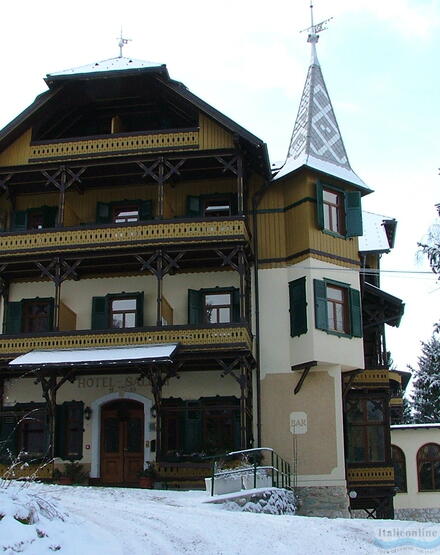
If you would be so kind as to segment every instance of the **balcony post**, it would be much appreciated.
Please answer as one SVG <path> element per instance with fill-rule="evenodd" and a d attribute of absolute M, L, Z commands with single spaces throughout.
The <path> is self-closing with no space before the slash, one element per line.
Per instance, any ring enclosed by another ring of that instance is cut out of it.
<path fill-rule="evenodd" d="M 9 284 L 7 280 L 0 274 L 0 296 L 2 297 L 3 305 L 3 312 L 2 331 L 3 335 L 6 331 L 6 319 L 7 307 L 9 299 Z M 7 266 L 3 265 L 0 272 Z"/>
<path fill-rule="evenodd" d="M 84 167 L 74 171 L 62 165 L 52 174 L 50 174 L 43 169 L 42 174 L 47 180 L 46 185 L 52 184 L 59 192 L 58 213 L 56 223 L 56 228 L 63 227 L 64 223 L 65 197 L 65 193 L 68 188 L 75 183 L 81 184 L 80 177 L 87 168 Z"/>
<path fill-rule="evenodd" d="M 237 206 L 238 210 L 238 215 L 242 216 L 244 213 L 244 188 L 243 165 L 243 160 L 241 154 L 237 159 L 237 186 L 238 202 Z"/>

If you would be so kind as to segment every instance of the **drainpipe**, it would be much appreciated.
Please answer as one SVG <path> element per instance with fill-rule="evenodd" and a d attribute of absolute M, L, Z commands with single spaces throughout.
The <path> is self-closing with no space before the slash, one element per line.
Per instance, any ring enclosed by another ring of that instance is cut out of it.
<path fill-rule="evenodd" d="M 258 265 L 258 237 L 257 214 L 257 208 L 269 185 L 267 180 L 262 187 L 255 192 L 252 198 L 253 222 L 252 231 L 254 255 L 255 256 L 254 271 L 255 303 L 255 333 L 256 361 L 256 373 L 257 413 L 257 447 L 261 447 L 261 383 L 260 378 L 261 374 L 260 355 L 261 344 L 260 339 L 259 292 Z"/>

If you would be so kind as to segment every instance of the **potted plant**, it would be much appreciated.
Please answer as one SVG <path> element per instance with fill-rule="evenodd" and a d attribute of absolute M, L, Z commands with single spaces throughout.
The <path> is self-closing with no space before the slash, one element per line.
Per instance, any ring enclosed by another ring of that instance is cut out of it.
<path fill-rule="evenodd" d="M 154 480 L 156 476 L 156 472 L 154 466 L 151 462 L 147 462 L 144 469 L 139 473 L 139 488 L 151 489 L 153 488 Z"/>
<path fill-rule="evenodd" d="M 55 469 L 53 473 L 53 477 L 55 482 L 61 485 L 83 484 L 87 482 L 88 475 L 83 471 L 83 467 L 79 462 L 74 461 L 64 464 L 64 470 L 62 473 L 59 469 Z"/>

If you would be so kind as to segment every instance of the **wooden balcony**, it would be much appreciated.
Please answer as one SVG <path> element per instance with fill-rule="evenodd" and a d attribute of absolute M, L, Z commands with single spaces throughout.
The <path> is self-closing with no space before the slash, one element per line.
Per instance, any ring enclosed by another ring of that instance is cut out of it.
<path fill-rule="evenodd" d="M 33 350 L 75 349 L 156 344 L 167 343 L 180 343 L 186 351 L 195 351 L 231 349 L 252 351 L 252 338 L 249 330 L 245 324 L 221 324 L 203 327 L 191 326 L 170 326 L 158 328 L 138 328 L 133 331 L 123 330 L 85 330 L 65 332 L 55 332 L 40 334 L 0 335 L 0 359 L 8 359 Z"/>
<path fill-rule="evenodd" d="M 44 161 L 67 160 L 134 154 L 156 151 L 183 150 L 199 150 L 199 128 L 188 129 L 130 133 L 122 133 L 110 135 L 89 137 L 83 137 L 72 139 L 64 139 L 40 141 L 31 142 L 29 153 L 29 163 Z"/>
<path fill-rule="evenodd" d="M 353 386 L 363 386 L 371 388 L 389 388 L 389 371 L 386 369 L 376 369 L 372 370 L 366 369 L 361 373 L 357 374 L 353 381 Z"/>
<path fill-rule="evenodd" d="M 373 467 L 357 468 L 347 468 L 347 480 L 349 487 L 362 486 L 374 486 L 378 485 L 385 486 L 394 486 L 394 468 L 391 466 L 371 466 Z"/>
<path fill-rule="evenodd" d="M 75 252 L 93 249 L 102 251 L 106 249 L 135 246 L 148 247 L 157 247 L 177 244 L 200 244 L 212 242 L 249 242 L 249 235 L 244 217 L 237 217 L 203 220 L 163 220 L 144 223 L 101 225 L 95 225 L 73 228 L 57 228 L 51 229 L 8 233 L 0 233 L 0 250 L 2 257 L 41 253 L 56 253 Z"/>

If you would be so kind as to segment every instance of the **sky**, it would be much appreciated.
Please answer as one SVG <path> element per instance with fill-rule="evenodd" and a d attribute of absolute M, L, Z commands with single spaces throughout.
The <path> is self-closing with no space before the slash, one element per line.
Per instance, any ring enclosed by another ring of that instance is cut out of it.
<path fill-rule="evenodd" d="M 11 2 L 2 7 L 2 86 L 0 90 L 0 129 L 47 89 L 42 77 L 48 73 L 118 56 L 117 42 L 121 26 L 125 37 L 132 39 L 124 49 L 124 56 L 166 64 L 172 78 L 182 81 L 193 92 L 265 141 L 272 161 L 285 159 L 310 58 L 307 34 L 299 32 L 310 25 L 309 0 L 233 1 L 214 3 L 198 0 L 150 2 L 132 0 L 99 2 L 80 0 L 68 5 L 50 0 L 28 3 Z M 382 289 L 405 300 L 406 310 L 400 328 L 387 328 L 387 345 L 398 368 L 404 371 L 408 364 L 416 366 L 421 341 L 430 339 L 434 323 L 440 319 L 440 284 L 429 272 L 428 263 L 417 258 L 417 242 L 422 240 L 435 220 L 435 203 L 440 203 L 439 144 L 440 113 L 438 103 L 440 84 L 437 57 L 440 47 L 440 3 L 435 0 L 336 0 L 330 1 L 315 0 L 315 22 L 332 17 L 318 44 L 318 56 L 352 168 L 375 193 L 364 198 L 364 209 L 396 218 L 398 222 L 396 244 L 393 252 L 382 259 Z"/>

